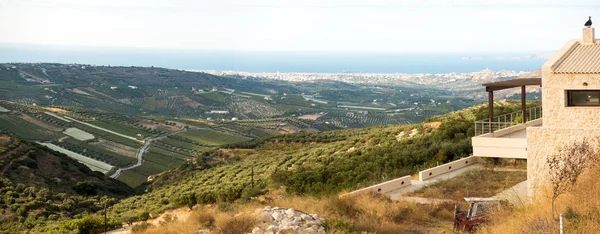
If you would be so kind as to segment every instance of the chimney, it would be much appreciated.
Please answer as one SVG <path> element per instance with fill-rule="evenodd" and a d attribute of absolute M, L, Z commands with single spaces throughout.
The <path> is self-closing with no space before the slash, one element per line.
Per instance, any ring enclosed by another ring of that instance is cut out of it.
<path fill-rule="evenodd" d="M 582 43 L 589 44 L 594 44 L 595 42 L 595 32 L 594 28 L 583 28 L 583 39 Z"/>

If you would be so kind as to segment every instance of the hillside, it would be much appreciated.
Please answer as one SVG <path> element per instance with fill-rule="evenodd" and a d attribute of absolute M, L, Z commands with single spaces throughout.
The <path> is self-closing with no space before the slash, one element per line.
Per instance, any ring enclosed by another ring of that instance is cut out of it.
<path fill-rule="evenodd" d="M 2 216 L 0 216 L 0 230 L 13 232 L 30 229 L 41 231 L 48 227 L 51 223 L 69 220 L 75 217 L 79 217 L 83 213 L 94 213 L 102 209 L 104 204 L 100 200 L 101 196 L 109 198 L 106 202 L 113 203 L 118 199 L 131 195 L 133 190 L 122 182 L 108 178 L 100 173 L 91 171 L 88 167 L 64 155 L 51 150 L 38 144 L 7 135 L 0 134 L 0 195 L 3 199 L 0 205 Z"/>
<path fill-rule="evenodd" d="M 141 167 L 121 172 L 117 179 L 130 183 L 135 177 L 152 180 L 137 189 L 141 194 L 110 201 L 109 217 L 112 224 L 142 220 L 158 215 L 166 210 L 197 204 L 221 204 L 262 199 L 278 199 L 278 195 L 307 197 L 335 195 L 339 192 L 358 188 L 415 172 L 421 169 L 469 155 L 471 149 L 469 137 L 473 134 L 473 119 L 485 117 L 487 109 L 482 105 L 443 115 L 430 118 L 427 123 L 386 126 L 318 132 L 303 132 L 249 139 L 219 125 L 183 119 L 132 116 L 128 115 L 104 114 L 81 109 L 74 109 L 46 114 L 42 108 L 10 103 L 2 103 L 8 111 L 0 115 L 14 132 L 38 138 L 42 133 L 42 140 L 92 156 L 87 152 L 104 152 L 107 156 L 111 150 L 93 151 L 118 143 L 125 146 L 142 146 L 131 133 L 140 132 L 154 139 Z M 43 226 L 27 225 L 18 228 L 43 228 L 61 230 L 83 228 L 83 223 L 100 223 L 97 215 L 68 216 Z M 84 134 L 65 137 L 63 130 L 70 127 L 75 127 L 94 136 L 92 140 L 74 139 L 88 136 Z M 520 107 L 518 103 L 506 102 L 496 104 L 496 113 L 512 112 Z M 17 169 L 8 173 L 24 176 L 21 171 L 34 166 L 29 159 L 12 163 Z M 36 119 L 36 123 L 44 128 L 19 128 L 15 121 L 33 123 L 22 118 L 23 114 Z M 100 202 L 88 200 L 86 207 L 91 215 L 99 211 Z M 46 212 L 35 217 L 49 219 L 51 213 Z M 51 179 L 54 174 L 45 171 L 44 177 Z M 96 158 L 107 160 L 106 156 L 97 153 Z M 171 163 L 178 157 L 186 157 L 175 164 Z M 60 191 L 73 192 L 68 188 L 58 187 Z M 110 182 L 98 172 L 91 173 Z M 112 192 L 98 189 L 97 194 Z M 150 124 L 158 124 L 157 128 L 147 128 Z M 101 182 L 94 179 L 86 179 L 95 183 Z M 133 140 L 125 140 L 128 135 L 132 136 Z M 72 200 L 87 198 L 75 196 Z M 13 190 L 20 192 L 24 191 L 17 188 Z M 113 133 L 105 131 L 112 128 Z"/>
<path fill-rule="evenodd" d="M 122 220 L 129 219 L 144 210 L 154 215 L 169 209 L 180 207 L 190 203 L 208 203 L 231 202 L 239 200 L 251 200 L 255 197 L 263 194 L 273 200 L 271 192 L 283 186 L 287 194 L 293 194 L 303 196 L 318 196 L 336 194 L 342 191 L 363 187 L 393 178 L 414 173 L 420 169 L 468 156 L 472 150 L 469 137 L 473 134 L 473 120 L 478 116 L 485 116 L 486 106 L 479 106 L 433 118 L 432 121 L 442 121 L 434 124 L 425 123 L 419 124 L 342 130 L 316 133 L 301 133 L 257 139 L 223 146 L 198 158 L 193 162 L 171 171 L 156 176 L 147 188 L 148 193 L 125 199 L 113 207 L 114 217 Z M 206 160 L 226 155 L 235 160 L 226 163 L 206 165 Z M 499 113 L 506 112 L 516 109 L 518 104 L 497 105 Z"/>
<path fill-rule="evenodd" d="M 315 120 L 329 129 L 336 128 L 353 128 L 392 124 L 400 124 L 420 122 L 431 115 L 441 114 L 473 105 L 476 101 L 454 94 L 450 91 L 426 87 L 389 86 L 372 84 L 358 85 L 329 81 L 293 82 L 279 81 L 248 77 L 224 77 L 203 73 L 151 67 L 118 67 L 77 64 L 55 64 L 41 63 L 37 64 L 11 63 L 0 65 L 0 99 L 22 104 L 68 108 L 94 108 L 99 111 L 113 113 L 139 115 L 153 115 L 221 120 L 229 120 L 233 118 L 240 120 L 254 121 L 258 120 L 307 119 Z"/>

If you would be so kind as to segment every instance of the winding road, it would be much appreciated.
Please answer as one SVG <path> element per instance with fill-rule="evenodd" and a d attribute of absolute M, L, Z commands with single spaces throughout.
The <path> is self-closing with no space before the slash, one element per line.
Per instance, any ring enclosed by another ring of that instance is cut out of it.
<path fill-rule="evenodd" d="M 137 158 L 137 163 L 131 166 L 124 168 L 120 168 L 116 170 L 113 174 L 108 177 L 112 178 L 116 178 L 120 175 L 122 171 L 133 169 L 142 165 L 143 161 L 143 157 L 144 153 L 146 153 L 150 146 L 152 142 L 157 140 L 161 140 L 171 135 L 173 135 L 178 133 L 187 131 L 189 129 L 184 129 L 168 134 L 154 138 L 145 140 L 144 145 L 138 149 L 136 156 Z"/>

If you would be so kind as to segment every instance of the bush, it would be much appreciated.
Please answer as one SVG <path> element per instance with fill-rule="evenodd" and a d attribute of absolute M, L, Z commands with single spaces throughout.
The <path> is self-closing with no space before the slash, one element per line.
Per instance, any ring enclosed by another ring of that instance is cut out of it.
<path fill-rule="evenodd" d="M 138 224 L 133 226 L 131 229 L 132 232 L 135 233 L 144 231 L 153 226 L 152 224 L 145 222 Z"/>
<path fill-rule="evenodd" d="M 81 181 L 77 183 L 75 187 L 73 188 L 79 195 L 90 196 L 97 195 L 97 190 L 96 192 L 97 186 L 97 185 L 91 181 L 85 180 L 86 181 Z"/>
<path fill-rule="evenodd" d="M 94 215 L 89 215 L 82 218 L 68 221 L 64 224 L 63 229 L 72 230 L 76 230 L 79 234 L 99 233 L 104 231 L 104 221 L 102 217 Z M 107 229 L 114 229 L 123 226 L 119 223 L 111 219 L 107 221 Z"/>

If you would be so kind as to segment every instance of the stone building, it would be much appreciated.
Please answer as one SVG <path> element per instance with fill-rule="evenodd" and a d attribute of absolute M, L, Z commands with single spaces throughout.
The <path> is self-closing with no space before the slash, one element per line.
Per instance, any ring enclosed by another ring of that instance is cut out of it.
<path fill-rule="evenodd" d="M 528 194 L 533 197 L 547 181 L 547 175 L 546 160 L 548 156 L 556 154 L 563 146 L 585 139 L 595 145 L 600 136 L 600 42 L 596 42 L 594 28 L 583 28 L 583 39 L 569 41 L 563 48 L 555 53 L 542 67 L 542 74 L 540 78 L 520 79 L 484 84 L 489 94 L 490 110 L 489 119 L 476 122 L 476 137 L 472 137 L 473 147 L 473 155 L 481 157 L 516 158 L 527 159 L 528 185 Z M 502 116 L 493 116 L 493 92 L 498 90 L 515 87 L 522 87 L 522 108 L 520 112 Z M 525 89 L 526 85 L 542 85 L 542 107 L 527 108 L 525 100 Z"/>
<path fill-rule="evenodd" d="M 555 154 L 562 147 L 568 144 L 585 139 L 594 145 L 600 136 L 600 94 L 600 43 L 596 43 L 594 28 L 583 28 L 583 39 L 569 41 L 562 49 L 554 54 L 542 67 L 542 88 L 543 126 L 537 127 L 531 127 L 527 129 L 528 163 L 528 186 L 530 195 L 534 195 L 539 188 L 544 185 L 547 172 L 545 165 L 547 156 Z"/>

